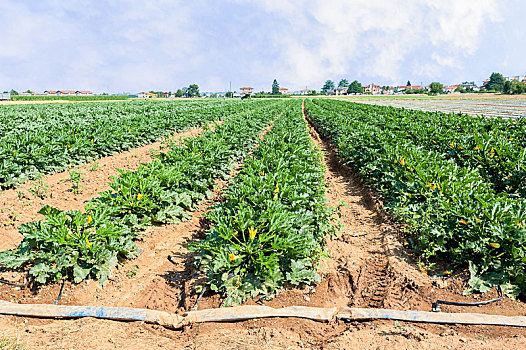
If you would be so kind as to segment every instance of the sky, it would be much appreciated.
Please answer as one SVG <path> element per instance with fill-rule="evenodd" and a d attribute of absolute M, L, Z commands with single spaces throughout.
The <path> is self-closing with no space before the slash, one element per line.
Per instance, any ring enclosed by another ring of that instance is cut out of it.
<path fill-rule="evenodd" d="M 408 79 L 415 85 L 438 81 L 448 85 L 468 80 L 479 84 L 493 72 L 500 72 L 506 76 L 526 75 L 526 39 L 522 29 L 526 12 L 526 2 L 519 0 L 279 0 L 232 0 L 220 1 L 198 0 L 187 1 L 173 0 L 138 1 L 132 0 L 0 0 L 0 90 L 90 90 L 97 93 L 106 92 L 173 91 L 193 83 L 198 84 L 201 91 L 228 91 L 230 82 L 234 91 L 243 86 L 251 86 L 257 91 L 269 91 L 275 78 L 282 87 L 296 90 L 307 88 L 319 90 L 327 78 L 337 82 L 342 78 L 359 81 L 363 84 L 404 85 Z"/>

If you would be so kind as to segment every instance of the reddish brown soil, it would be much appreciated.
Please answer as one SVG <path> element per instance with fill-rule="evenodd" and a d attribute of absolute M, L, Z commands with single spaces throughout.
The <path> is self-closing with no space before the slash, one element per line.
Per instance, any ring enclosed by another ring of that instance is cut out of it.
<path fill-rule="evenodd" d="M 7 335 L 17 336 L 31 348 L 50 348 L 65 349 L 94 348 L 98 349 L 115 348 L 143 349 L 148 347 L 184 349 L 311 349 L 442 349 L 475 348 L 479 349 L 526 348 L 526 330 L 501 327 L 427 325 L 385 321 L 354 323 L 337 322 L 329 324 L 299 319 L 265 319 L 231 323 L 196 324 L 176 331 L 137 322 L 127 323 L 90 319 L 64 320 L 45 320 L 0 316 L 0 329 Z M 373 191 L 366 187 L 350 169 L 341 165 L 330 144 L 321 140 L 313 128 L 309 128 L 313 139 L 323 153 L 326 166 L 327 197 L 331 206 L 336 206 L 342 201 L 348 205 L 341 207 L 342 232 L 327 242 L 328 259 L 323 261 L 320 271 L 323 276 L 322 282 L 313 287 L 283 291 L 265 305 L 276 307 L 295 305 L 381 307 L 409 310 L 430 310 L 430 305 L 437 297 L 449 300 L 474 300 L 474 297 L 461 297 L 467 276 L 461 273 L 444 280 L 433 279 L 419 271 L 409 251 L 402 247 L 403 236 L 399 227 L 386 215 Z M 228 186 L 228 180 L 218 183 L 212 199 L 202 204 L 189 220 L 179 224 L 155 227 L 146 232 L 140 245 L 144 252 L 136 259 L 123 264 L 112 279 L 101 286 L 96 282 L 84 282 L 77 286 L 67 284 L 61 304 L 144 307 L 171 312 L 183 312 L 193 308 L 197 298 L 195 287 L 203 282 L 193 266 L 192 254 L 181 244 L 200 238 L 209 224 L 202 216 L 209 206 L 221 200 L 221 189 Z M 6 286 L 0 286 L 0 298 L 13 301 L 51 303 L 56 297 L 60 286 L 51 286 L 33 293 Z M 507 300 L 474 309 L 443 306 L 444 311 L 465 311 L 512 315 L 525 315 L 526 309 L 523 303 Z M 199 304 L 199 309 L 218 306 L 221 301 L 218 295 L 205 295 Z M 480 299 L 489 298 L 493 295 L 483 295 Z"/>
<path fill-rule="evenodd" d="M 95 197 L 98 193 L 109 189 L 110 177 L 118 175 L 117 169 L 128 170 L 136 170 L 141 163 L 152 162 L 152 152 L 163 149 L 164 140 L 152 144 L 101 159 L 79 167 L 71 169 L 82 173 L 81 187 L 78 193 L 73 192 L 69 171 L 43 176 L 40 180 L 30 181 L 17 188 L 0 192 L 0 251 L 16 247 L 23 237 L 18 233 L 17 227 L 21 224 L 37 220 L 43 217 L 37 213 L 43 205 L 50 205 L 63 210 L 82 209 L 86 201 Z M 172 138 L 192 137 L 198 134 L 202 129 L 193 128 L 184 132 L 175 134 Z M 42 189 L 40 198 L 34 194 L 37 189 Z"/>

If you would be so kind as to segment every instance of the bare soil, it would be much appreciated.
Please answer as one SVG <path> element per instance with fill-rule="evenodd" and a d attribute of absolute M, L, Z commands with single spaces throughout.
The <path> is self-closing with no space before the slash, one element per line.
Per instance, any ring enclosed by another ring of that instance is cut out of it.
<path fill-rule="evenodd" d="M 152 152 L 162 150 L 166 140 L 162 140 L 132 150 L 103 158 L 63 172 L 44 176 L 38 180 L 28 182 L 16 188 L 0 192 L 0 250 L 10 249 L 16 247 L 23 237 L 18 233 L 17 227 L 21 224 L 37 220 L 43 217 L 36 213 L 45 205 L 50 205 L 63 210 L 82 209 L 86 201 L 95 197 L 98 193 L 109 189 L 109 183 L 112 176 L 118 175 L 118 169 L 125 170 L 136 170 L 141 163 L 147 163 L 152 161 Z M 70 178 L 70 170 L 83 173 L 79 191 L 73 191 L 73 184 Z M 192 137 L 200 133 L 202 129 L 193 128 L 184 132 L 175 134 L 170 138 Z"/>
<path fill-rule="evenodd" d="M 329 324 L 299 319 L 263 319 L 232 323 L 197 324 L 175 331 L 139 322 L 125 323 L 92 319 L 62 320 L 48 320 L 4 316 L 0 318 L 0 328 L 4 334 L 18 338 L 30 348 L 76 349 L 81 348 L 105 349 L 109 348 L 242 349 L 442 349 L 475 348 L 479 349 L 526 348 L 526 330 L 513 328 L 478 326 L 449 326 L 383 321 L 346 323 L 336 322 Z M 314 287 L 282 291 L 265 305 L 275 307 L 295 305 L 324 306 L 384 307 L 405 310 L 430 310 L 432 301 L 437 299 L 474 301 L 474 297 L 462 297 L 462 292 L 467 277 L 464 271 L 444 279 L 433 279 L 420 271 L 410 251 L 404 249 L 402 228 L 387 215 L 373 190 L 364 185 L 352 170 L 341 164 L 332 146 L 320 137 L 313 128 L 309 127 L 312 138 L 323 154 L 326 167 L 327 197 L 330 205 L 335 206 L 342 202 L 340 223 L 344 226 L 339 235 L 327 241 L 328 259 L 324 260 L 320 269 L 323 281 Z M 221 192 L 230 182 L 222 181 L 217 183 L 213 198 L 202 204 L 189 220 L 179 224 L 154 227 L 146 232 L 139 244 L 144 251 L 137 259 L 124 263 L 110 280 L 102 286 L 92 280 L 78 285 L 67 284 L 61 304 L 140 307 L 180 313 L 194 308 L 197 297 L 195 287 L 204 281 L 193 267 L 193 255 L 185 248 L 184 243 L 200 238 L 210 224 L 203 216 L 210 206 L 222 200 Z M 37 291 L 27 291 L 0 285 L 0 299 L 29 303 L 51 303 L 58 295 L 59 285 L 47 287 Z M 506 300 L 474 309 L 444 306 L 442 311 L 521 315 L 526 314 L 526 308 L 522 302 Z M 218 295 L 205 294 L 199 305 L 199 309 L 219 306 L 221 301 Z M 493 293 L 488 293 L 477 300 L 493 298 Z"/>

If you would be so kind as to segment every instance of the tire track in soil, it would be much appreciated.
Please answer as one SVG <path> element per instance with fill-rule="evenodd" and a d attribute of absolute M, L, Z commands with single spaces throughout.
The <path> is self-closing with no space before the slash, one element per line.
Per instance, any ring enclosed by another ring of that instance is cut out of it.
<path fill-rule="evenodd" d="M 85 202 L 98 195 L 98 193 L 109 189 L 110 177 L 119 175 L 117 169 L 128 170 L 136 170 L 141 163 L 148 163 L 152 161 L 152 151 L 159 151 L 164 149 L 165 142 L 170 139 L 179 139 L 185 137 L 194 137 L 202 133 L 203 128 L 191 128 L 183 132 L 176 133 L 169 137 L 148 145 L 96 160 L 81 166 L 73 168 L 63 172 L 43 176 L 40 180 L 28 181 L 17 188 L 6 190 L 0 193 L 0 251 L 13 248 L 19 244 L 23 237 L 18 231 L 17 226 L 44 218 L 37 213 L 43 205 L 50 205 L 63 210 L 74 210 L 83 208 Z M 71 191 L 72 184 L 68 179 L 70 170 L 83 172 L 83 179 L 79 184 L 84 187 L 78 194 Z M 28 191 L 39 186 L 39 181 L 47 188 L 47 195 L 40 198 Z M 207 124 L 213 129 L 214 125 L 219 122 Z"/>
<path fill-rule="evenodd" d="M 337 237 L 328 240 L 327 245 L 330 260 L 323 265 L 322 270 L 327 272 L 328 283 L 332 290 L 331 297 L 346 301 L 345 305 L 356 307 L 408 309 L 415 304 L 425 302 L 416 292 L 422 283 L 407 276 L 393 267 L 393 257 L 386 241 L 386 235 L 398 235 L 396 227 L 378 207 L 377 202 L 370 190 L 362 183 L 358 175 L 340 161 L 333 145 L 327 140 L 321 137 L 307 115 L 303 103 L 303 113 L 309 125 L 309 131 L 314 142 L 321 150 L 326 168 L 325 179 L 327 188 L 326 195 L 330 205 L 334 207 L 343 201 L 348 206 L 341 206 L 341 215 L 340 222 L 343 226 L 343 232 Z"/>

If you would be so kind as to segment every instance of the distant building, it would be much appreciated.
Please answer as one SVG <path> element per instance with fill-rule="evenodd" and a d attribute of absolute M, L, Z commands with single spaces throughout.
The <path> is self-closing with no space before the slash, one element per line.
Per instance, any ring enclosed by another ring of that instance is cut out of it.
<path fill-rule="evenodd" d="M 44 90 L 44 95 L 61 96 L 69 96 L 76 95 L 76 91 L 68 90 L 46 90 L 45 92 Z"/>
<path fill-rule="evenodd" d="M 67 90 L 59 90 L 58 92 L 57 90 L 57 95 L 61 95 L 68 96 L 75 95 L 76 93 L 75 91 Z"/>
<path fill-rule="evenodd" d="M 335 94 L 338 95 L 346 95 L 347 93 L 348 87 L 338 87 L 337 89 L 336 87 Z"/>
<path fill-rule="evenodd" d="M 310 94 L 312 90 L 307 88 L 300 90 L 299 94 L 302 95 L 306 95 Z"/>
<path fill-rule="evenodd" d="M 253 88 L 251 87 L 241 87 L 240 89 L 240 93 L 243 94 L 248 95 L 252 95 L 253 93 Z"/>
<path fill-rule="evenodd" d="M 461 85 L 457 84 L 456 85 L 444 86 L 444 88 L 443 88 L 445 93 L 454 93 L 456 89 Z"/>
<path fill-rule="evenodd" d="M 397 88 L 392 86 L 388 86 L 386 89 L 382 89 L 382 94 L 387 95 L 394 95 Z"/>
<path fill-rule="evenodd" d="M 146 92 L 141 92 L 138 94 L 138 98 L 152 98 L 156 97 L 156 95 L 152 93 Z"/>
<path fill-rule="evenodd" d="M 75 91 L 75 94 L 79 96 L 91 96 L 94 94 L 90 91 Z"/>
<path fill-rule="evenodd" d="M 381 94 L 382 88 L 381 90 L 381 86 L 373 84 L 371 84 L 363 87 L 364 89 L 364 93 L 370 93 L 374 95 L 379 94 Z"/>
<path fill-rule="evenodd" d="M 425 90 L 429 90 L 429 88 L 424 86 L 412 85 L 408 85 L 410 86 L 398 86 L 398 91 L 413 90 L 419 90 L 421 89 Z"/>
<path fill-rule="evenodd" d="M 287 95 L 288 93 L 288 88 L 280 87 L 279 89 L 279 93 L 284 94 L 282 95 Z"/>

